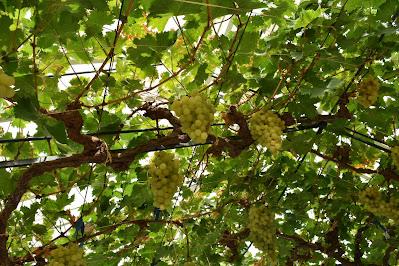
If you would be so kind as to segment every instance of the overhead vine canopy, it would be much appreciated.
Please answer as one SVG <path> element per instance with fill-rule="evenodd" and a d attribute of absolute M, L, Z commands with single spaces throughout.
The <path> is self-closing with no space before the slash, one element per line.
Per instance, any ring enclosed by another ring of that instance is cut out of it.
<path fill-rule="evenodd" d="M 360 265 L 397 265 L 399 256 L 399 185 L 399 144 L 398 140 L 399 94 L 399 2 L 395 0 L 274 0 L 117 0 L 109 1 L 87 0 L 0 0 L 0 265 Z"/>

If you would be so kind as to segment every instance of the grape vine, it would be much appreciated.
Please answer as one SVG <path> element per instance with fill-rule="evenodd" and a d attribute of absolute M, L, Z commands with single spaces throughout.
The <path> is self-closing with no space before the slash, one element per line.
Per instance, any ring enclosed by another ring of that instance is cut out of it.
<path fill-rule="evenodd" d="M 155 153 L 155 154 L 149 166 L 150 181 L 150 185 L 154 198 L 154 206 L 162 210 L 170 207 L 173 196 L 183 181 L 183 176 L 179 172 L 179 168 L 180 164 L 179 160 L 175 157 L 173 153 L 162 151 Z"/>
<path fill-rule="evenodd" d="M 208 101 L 205 97 L 199 94 L 197 94 L 190 97 L 188 96 L 183 96 L 181 99 L 174 101 L 171 107 L 172 111 L 174 111 L 179 118 L 182 125 L 182 131 L 187 134 L 194 142 L 199 143 L 205 143 L 207 139 L 209 132 L 210 126 L 213 120 L 214 116 L 215 109 Z"/>

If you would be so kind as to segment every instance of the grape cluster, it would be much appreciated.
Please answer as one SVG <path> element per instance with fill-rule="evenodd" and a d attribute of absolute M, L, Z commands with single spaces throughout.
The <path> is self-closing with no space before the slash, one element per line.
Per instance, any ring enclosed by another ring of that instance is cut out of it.
<path fill-rule="evenodd" d="M 275 241 L 276 237 L 275 235 L 276 231 L 276 227 L 274 223 L 274 213 L 264 206 L 251 206 L 249 213 L 249 222 L 248 227 L 250 231 L 250 238 L 255 246 L 259 249 L 267 253 L 271 257 L 275 252 Z"/>
<path fill-rule="evenodd" d="M 358 94 L 357 100 L 362 106 L 367 108 L 368 107 L 372 105 L 377 101 L 379 88 L 379 81 L 373 78 L 369 78 L 364 80 L 359 83 L 357 88 Z"/>
<path fill-rule="evenodd" d="M 93 232 L 95 231 L 95 226 L 91 223 L 86 223 L 84 228 L 84 232 L 86 235 L 90 235 L 94 233 Z"/>
<path fill-rule="evenodd" d="M 381 195 L 380 191 L 375 187 L 368 187 L 363 191 L 359 193 L 359 202 L 364 205 L 367 210 L 378 216 L 383 216 L 392 219 L 395 223 L 399 223 L 399 209 L 398 211 L 399 203 L 399 199 L 392 198 L 387 202 Z"/>
<path fill-rule="evenodd" d="M 280 149 L 282 145 L 282 140 L 281 138 L 285 125 L 284 121 L 279 118 L 276 114 L 269 110 L 262 109 L 262 110 L 254 114 L 251 118 L 249 122 L 249 127 L 252 137 L 260 144 L 268 148 L 274 153 Z"/>
<path fill-rule="evenodd" d="M 185 261 L 184 266 L 195 266 L 197 265 L 193 262 L 186 262 Z"/>
<path fill-rule="evenodd" d="M 15 94 L 15 92 L 13 88 L 10 87 L 15 84 L 15 80 L 13 77 L 9 76 L 6 74 L 1 70 L 0 71 L 0 98 L 4 98 L 6 97 L 10 98 L 14 96 Z"/>
<path fill-rule="evenodd" d="M 51 251 L 49 258 L 49 262 L 48 265 L 51 266 L 84 266 L 87 264 L 84 260 L 84 251 L 76 244 L 69 244 L 67 247 L 61 246 L 56 249 Z"/>
<path fill-rule="evenodd" d="M 188 96 L 184 96 L 180 99 L 173 102 L 171 106 L 172 111 L 174 111 L 179 118 L 182 125 L 182 131 L 187 134 L 194 142 L 199 143 L 205 143 L 207 139 L 209 130 L 214 117 L 215 109 L 208 101 L 204 96 L 197 94 L 190 97 Z"/>
<path fill-rule="evenodd" d="M 154 206 L 162 210 L 170 207 L 173 196 L 183 181 L 183 176 L 179 174 L 179 168 L 180 164 L 179 160 L 175 157 L 173 153 L 162 151 L 155 153 L 155 154 L 149 166 L 150 181 L 150 185 L 154 198 Z"/>
<path fill-rule="evenodd" d="M 395 166 L 399 169 L 399 146 L 395 146 L 391 148 L 391 157 Z"/>

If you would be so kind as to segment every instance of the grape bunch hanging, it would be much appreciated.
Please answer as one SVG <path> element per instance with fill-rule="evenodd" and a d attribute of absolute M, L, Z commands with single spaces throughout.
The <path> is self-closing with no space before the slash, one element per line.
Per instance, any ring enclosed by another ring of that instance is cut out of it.
<path fill-rule="evenodd" d="M 82 248 L 81 248 L 76 244 L 70 244 L 67 246 L 61 246 L 55 249 L 50 252 L 49 261 L 48 265 L 51 266 L 83 266 L 87 265 L 84 259 L 84 252 Z"/>
<path fill-rule="evenodd" d="M 378 216 L 383 216 L 392 219 L 395 223 L 399 223 L 399 209 L 398 211 L 399 203 L 399 199 L 391 198 L 388 202 L 383 198 L 380 191 L 375 187 L 368 187 L 363 191 L 359 193 L 359 201 L 365 208 L 367 210 Z"/>
<path fill-rule="evenodd" d="M 207 139 L 209 132 L 210 126 L 214 118 L 215 109 L 212 104 L 210 104 L 206 98 L 199 94 L 197 94 L 190 97 L 188 96 L 184 96 L 180 99 L 173 102 L 171 106 L 172 111 L 174 111 L 179 118 L 182 125 L 182 131 L 187 134 L 194 142 L 199 143 L 205 143 Z"/>
<path fill-rule="evenodd" d="M 162 210 L 163 210 L 171 206 L 173 196 L 176 192 L 178 187 L 182 184 L 183 180 L 183 176 L 179 172 L 180 163 L 173 153 L 170 153 L 163 151 L 155 153 L 149 166 L 149 171 L 150 177 L 149 181 L 151 189 L 154 199 L 154 206 Z"/>
<path fill-rule="evenodd" d="M 267 253 L 270 258 L 274 257 L 275 255 L 276 227 L 274 223 L 274 213 L 269 209 L 265 206 L 251 206 L 249 213 L 249 222 L 248 227 L 250 231 L 250 235 L 249 237 L 257 248 Z"/>
<path fill-rule="evenodd" d="M 367 108 L 372 105 L 377 101 L 379 90 L 379 81 L 373 78 L 369 78 L 364 80 L 359 83 L 357 88 L 358 94 L 357 100 L 363 107 Z"/>
<path fill-rule="evenodd" d="M 272 153 L 274 153 L 281 149 L 282 143 L 282 134 L 285 127 L 284 121 L 279 118 L 276 114 L 269 110 L 263 109 L 258 112 L 254 114 L 251 118 L 249 122 L 249 127 L 251 134 L 255 141 L 271 150 Z"/>

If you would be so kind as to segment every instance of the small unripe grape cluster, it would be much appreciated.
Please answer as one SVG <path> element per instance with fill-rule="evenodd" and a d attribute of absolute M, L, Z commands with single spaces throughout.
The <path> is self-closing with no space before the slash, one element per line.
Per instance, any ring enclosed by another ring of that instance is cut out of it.
<path fill-rule="evenodd" d="M 259 249 L 267 253 L 274 254 L 274 248 L 276 237 L 275 232 L 276 234 L 276 227 L 274 223 L 274 218 L 275 216 L 273 212 L 265 206 L 251 206 L 249 213 L 249 222 L 248 227 L 250 231 L 250 238 L 255 246 Z"/>
<path fill-rule="evenodd" d="M 84 228 L 84 232 L 86 235 L 90 235 L 94 233 L 93 232 L 95 231 L 95 226 L 91 223 L 86 223 Z"/>
<path fill-rule="evenodd" d="M 205 143 L 207 139 L 210 127 L 211 124 L 214 118 L 215 109 L 213 105 L 208 102 L 207 98 L 199 94 L 197 94 L 190 97 L 188 96 L 184 96 L 180 99 L 173 102 L 171 106 L 171 110 L 174 111 L 179 118 L 182 125 L 182 131 L 187 134 L 194 142 L 199 143 Z"/>
<path fill-rule="evenodd" d="M 364 205 L 367 210 L 378 216 L 383 216 L 392 219 L 395 223 L 399 223 L 399 209 L 398 211 L 399 203 L 399 199 L 392 198 L 388 201 L 384 200 L 381 195 L 381 192 L 375 187 L 368 187 L 363 191 L 359 193 L 359 202 Z"/>
<path fill-rule="evenodd" d="M 13 88 L 10 87 L 15 84 L 15 80 L 13 77 L 9 76 L 6 74 L 1 70 L 0 71 L 0 98 L 4 98 L 6 97 L 10 98 L 14 96 L 15 94 L 15 92 Z"/>
<path fill-rule="evenodd" d="M 149 181 L 151 189 L 154 199 L 154 206 L 162 210 L 170 207 L 173 196 L 176 192 L 178 187 L 182 184 L 183 180 L 183 176 L 179 172 L 179 168 L 180 164 L 179 160 L 175 157 L 173 153 L 170 153 L 163 151 L 155 153 L 149 166 L 149 171 L 150 177 Z"/>
<path fill-rule="evenodd" d="M 251 134 L 255 141 L 271 150 L 272 153 L 274 153 L 281 149 L 282 143 L 282 138 L 281 138 L 285 125 L 284 121 L 279 118 L 276 114 L 269 110 L 262 109 L 258 112 L 254 114 L 251 118 L 249 122 L 249 127 Z"/>
<path fill-rule="evenodd" d="M 377 101 L 379 90 L 379 81 L 373 78 L 369 78 L 364 80 L 359 83 L 357 88 L 358 94 L 357 100 L 362 106 L 367 108 L 368 107 L 372 105 Z"/>
<path fill-rule="evenodd" d="M 395 146 L 391 148 L 391 157 L 395 166 L 399 169 L 399 146 Z"/>
<path fill-rule="evenodd" d="M 53 249 L 50 253 L 48 266 L 84 266 L 87 264 L 84 260 L 84 252 L 82 248 L 81 248 L 76 244 L 70 244 L 67 246 L 61 246 L 54 250 Z"/>

